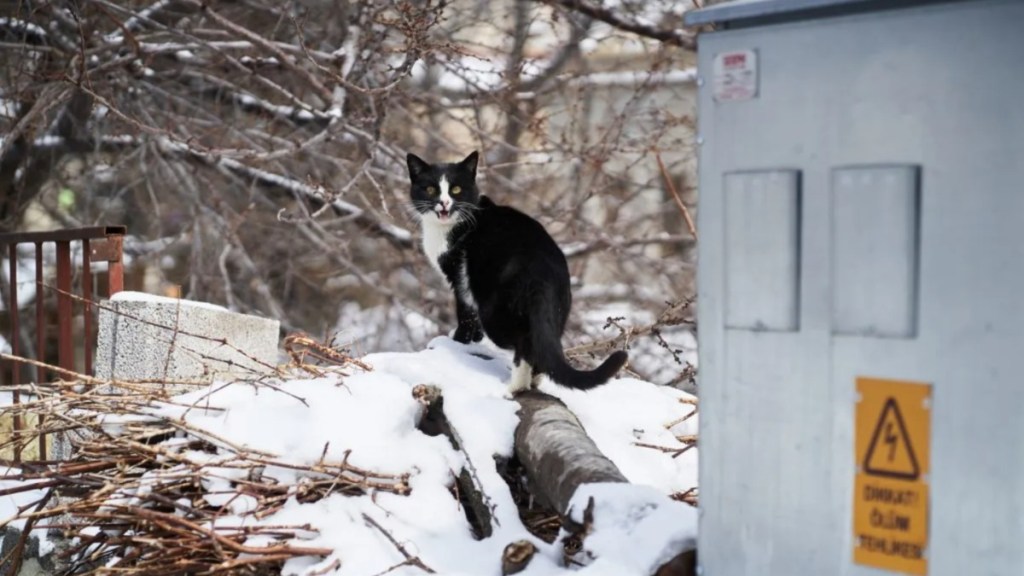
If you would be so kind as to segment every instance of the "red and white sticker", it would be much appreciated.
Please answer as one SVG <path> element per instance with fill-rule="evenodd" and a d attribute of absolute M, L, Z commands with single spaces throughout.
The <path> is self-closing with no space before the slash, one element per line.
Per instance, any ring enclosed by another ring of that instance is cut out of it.
<path fill-rule="evenodd" d="M 713 63 L 713 96 L 716 101 L 744 101 L 757 97 L 758 87 L 758 71 L 757 54 L 753 49 L 720 53 L 715 56 Z"/>

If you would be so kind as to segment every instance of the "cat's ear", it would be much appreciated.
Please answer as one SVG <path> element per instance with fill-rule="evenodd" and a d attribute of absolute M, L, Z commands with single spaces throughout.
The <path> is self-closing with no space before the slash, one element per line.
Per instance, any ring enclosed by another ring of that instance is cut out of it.
<path fill-rule="evenodd" d="M 459 163 L 460 167 L 474 175 L 475 175 L 477 167 L 479 154 L 478 155 L 478 151 L 474 151 Z"/>
<path fill-rule="evenodd" d="M 408 153 L 406 157 L 409 174 L 411 179 L 416 179 L 422 176 L 429 168 L 429 164 L 414 154 Z"/>

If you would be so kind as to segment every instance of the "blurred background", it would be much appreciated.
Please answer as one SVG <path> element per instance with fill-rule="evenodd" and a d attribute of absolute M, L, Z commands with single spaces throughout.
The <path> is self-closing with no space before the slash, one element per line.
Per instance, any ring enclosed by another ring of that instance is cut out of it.
<path fill-rule="evenodd" d="M 693 390 L 696 359 L 693 302 L 696 231 L 687 219 L 695 219 L 695 48 L 691 33 L 682 31 L 682 13 L 695 3 L 669 0 L 421 1 L 389 0 L 40 2 L 0 1 L 0 232 L 125 224 L 125 289 L 217 303 L 234 311 L 279 319 L 283 334 L 300 331 L 358 352 L 418 349 L 455 326 L 451 294 L 419 250 L 419 226 L 409 210 L 405 153 L 410 150 L 430 161 L 452 161 L 481 150 L 479 188 L 496 200 L 523 209 L 543 222 L 566 252 L 574 281 L 574 311 L 564 343 L 585 364 L 613 347 L 629 346 L 634 376 Z M 23 314 L 22 333 L 32 335 L 32 314 Z"/>

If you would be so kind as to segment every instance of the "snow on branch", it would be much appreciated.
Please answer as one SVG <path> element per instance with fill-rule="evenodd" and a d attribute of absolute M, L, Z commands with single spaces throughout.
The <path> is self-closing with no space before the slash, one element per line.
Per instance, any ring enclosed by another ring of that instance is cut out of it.
<path fill-rule="evenodd" d="M 696 41 L 695 37 L 679 29 L 660 28 L 642 19 L 630 20 L 624 18 L 613 10 L 601 5 L 596 5 L 586 0 L 535 0 L 543 3 L 562 7 L 585 15 L 610 25 L 618 29 L 662 42 L 669 45 L 676 46 L 692 51 L 696 51 Z"/>
<path fill-rule="evenodd" d="M 10 34 L 20 35 L 26 40 L 30 39 L 36 43 L 44 43 L 48 37 L 46 31 L 41 27 L 33 23 L 14 18 L 6 17 L 0 17 L 0 29 Z"/>
<path fill-rule="evenodd" d="M 236 151 L 208 151 L 198 149 L 184 142 L 177 141 L 165 136 L 157 136 L 155 141 L 160 152 L 167 154 L 188 156 L 220 169 L 248 179 L 261 185 L 284 190 L 297 197 L 303 197 L 328 205 L 336 211 L 370 225 L 395 243 L 401 246 L 409 246 L 412 242 L 412 234 L 406 229 L 380 220 L 362 208 L 338 198 L 321 185 L 308 184 L 294 178 L 245 164 L 236 159 L 226 156 Z M 90 144 L 97 149 L 115 149 L 142 145 L 145 141 L 139 137 L 121 134 L 105 136 Z M 73 145 L 68 139 L 57 136 L 46 136 L 35 139 L 34 147 L 45 149 L 56 149 Z M 246 151 L 237 151 L 240 155 Z"/>
<path fill-rule="evenodd" d="M 160 137 L 158 143 L 161 150 L 169 152 L 186 154 L 222 169 L 248 178 L 260 184 L 285 190 L 299 197 L 304 197 L 328 204 L 336 210 L 354 218 L 363 220 L 400 245 L 411 245 L 412 235 L 409 231 L 395 225 L 377 220 L 360 207 L 334 197 L 322 185 L 310 185 L 293 178 L 247 165 L 231 158 L 222 157 L 215 153 L 198 150 L 183 143 Z"/>
<path fill-rule="evenodd" d="M 686 68 L 678 70 L 648 72 L 650 71 L 635 71 L 599 72 L 567 78 L 570 84 L 574 86 L 601 87 L 626 87 L 630 88 L 642 85 L 659 86 L 689 84 L 696 82 L 697 74 L 696 68 Z"/>
<path fill-rule="evenodd" d="M 123 22 L 118 32 L 112 32 L 104 37 L 104 40 L 109 43 L 119 43 L 123 42 L 124 38 L 121 32 L 126 31 L 133 31 L 140 27 L 141 23 L 149 21 L 151 17 L 171 4 L 173 0 L 159 0 L 150 6 L 139 11 Z"/>
<path fill-rule="evenodd" d="M 181 51 L 197 51 L 203 49 L 208 49 L 216 51 L 250 51 L 256 48 L 256 44 L 247 40 L 213 41 L 197 41 L 182 42 L 139 42 L 138 49 L 145 54 L 171 54 Z M 344 50 L 338 50 L 334 54 L 312 49 L 305 49 L 288 43 L 287 42 L 267 42 L 283 52 L 307 55 L 325 63 L 330 63 L 338 61 L 346 57 Z M 243 56 L 239 59 L 244 63 L 259 63 L 263 65 L 281 66 L 281 60 L 275 57 L 257 57 Z"/>
<path fill-rule="evenodd" d="M 286 119 L 297 124 L 304 124 L 316 121 L 328 122 L 333 119 L 341 116 L 341 110 L 334 106 L 325 112 L 309 108 L 302 108 L 295 106 L 274 104 L 250 94 L 233 94 L 234 99 L 243 109 L 259 111 L 276 117 Z"/>

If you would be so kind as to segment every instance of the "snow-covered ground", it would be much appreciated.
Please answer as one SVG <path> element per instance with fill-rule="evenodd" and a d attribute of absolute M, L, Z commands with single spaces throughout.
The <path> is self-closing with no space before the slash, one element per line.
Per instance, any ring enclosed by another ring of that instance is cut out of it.
<path fill-rule="evenodd" d="M 595 495 L 595 526 L 585 545 L 596 558 L 585 567 L 564 568 L 559 544 L 550 545 L 531 535 L 520 520 L 510 489 L 494 467 L 494 456 L 511 457 L 518 404 L 503 397 L 511 363 L 508 355 L 482 345 L 465 346 L 439 336 L 422 352 L 373 354 L 360 359 L 373 369 L 312 379 L 284 379 L 271 387 L 244 383 L 216 384 L 152 408 L 154 416 L 184 421 L 189 429 L 207 431 L 213 445 L 244 447 L 272 455 L 274 461 L 304 465 L 341 461 L 382 474 L 410 474 L 408 496 L 381 491 L 363 496 L 330 495 L 315 502 L 301 503 L 293 496 L 274 514 L 256 519 L 254 497 L 234 492 L 232 480 L 244 478 L 248 470 L 231 467 L 233 450 L 192 455 L 211 466 L 206 496 L 211 505 L 229 507 L 231 514 L 216 521 L 218 525 L 308 526 L 297 546 L 331 548 L 335 553 L 324 559 L 308 557 L 288 560 L 284 574 L 334 574 L 360 576 L 383 573 L 405 559 L 368 517 L 385 529 L 411 554 L 442 575 L 499 576 L 503 547 L 516 540 L 529 539 L 540 550 L 523 575 L 645 576 L 680 551 L 680 543 L 696 538 L 697 510 L 667 496 L 697 486 L 697 449 L 678 455 L 641 445 L 684 448 L 675 436 L 696 433 L 697 417 L 666 428 L 695 409 L 681 400 L 693 398 L 677 390 L 631 379 L 618 379 L 587 393 L 569 390 L 545 382 L 541 390 L 559 396 L 578 417 L 594 441 L 631 482 L 639 485 L 591 485 L 576 495 L 574 510 L 582 510 L 587 495 Z M 448 488 L 469 457 L 492 508 L 496 526 L 492 537 L 475 541 L 460 505 Z M 418 384 L 434 384 L 443 391 L 445 413 L 463 441 L 465 453 L 454 450 L 444 436 L 430 437 L 416 429 L 422 408 L 411 393 Z M 262 473 L 284 484 L 299 485 L 301 471 L 271 464 Z M 13 507 L 33 495 L 0 501 L 0 523 L 10 517 Z M 388 574 L 421 574 L 419 567 L 401 566 Z M 245 544 L 256 547 L 268 542 L 253 538 Z"/>

